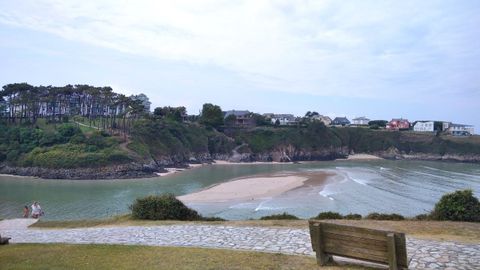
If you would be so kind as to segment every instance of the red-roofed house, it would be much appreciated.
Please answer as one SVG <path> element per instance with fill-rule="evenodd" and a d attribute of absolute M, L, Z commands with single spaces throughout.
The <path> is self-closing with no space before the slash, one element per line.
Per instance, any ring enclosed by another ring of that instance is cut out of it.
<path fill-rule="evenodd" d="M 406 119 L 399 118 L 401 119 L 393 119 L 386 125 L 386 129 L 391 130 L 402 130 L 409 129 L 410 127 L 410 122 Z"/>

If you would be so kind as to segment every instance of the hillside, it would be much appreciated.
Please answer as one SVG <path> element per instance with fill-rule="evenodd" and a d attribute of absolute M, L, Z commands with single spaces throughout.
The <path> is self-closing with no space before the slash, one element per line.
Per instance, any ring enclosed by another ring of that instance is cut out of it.
<path fill-rule="evenodd" d="M 316 122 L 300 127 L 259 127 L 251 129 L 228 129 L 221 132 L 216 129 L 196 122 L 188 123 L 166 119 L 145 117 L 134 121 L 128 137 L 114 130 L 101 131 L 76 122 L 48 124 L 39 120 L 34 126 L 27 124 L 4 124 L 0 130 L 0 173 L 40 176 L 46 178 L 70 178 L 74 179 L 95 178 L 123 178 L 155 176 L 154 172 L 162 171 L 164 167 L 181 167 L 191 163 L 200 163 L 211 162 L 216 159 L 239 162 L 266 161 L 277 161 L 281 162 L 296 161 L 330 160 L 344 158 L 353 153 L 368 153 L 391 159 L 449 160 L 467 162 L 480 162 L 480 141 L 477 136 L 458 138 L 447 136 L 437 136 L 406 131 L 397 132 L 359 128 L 340 128 L 328 127 Z"/>

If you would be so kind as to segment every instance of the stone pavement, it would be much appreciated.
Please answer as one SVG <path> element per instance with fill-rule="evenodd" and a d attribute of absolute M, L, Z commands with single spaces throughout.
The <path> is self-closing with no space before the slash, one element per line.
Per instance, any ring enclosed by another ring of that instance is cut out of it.
<path fill-rule="evenodd" d="M 176 246 L 220 248 L 258 251 L 310 256 L 314 255 L 310 243 L 309 230 L 299 229 L 256 227 L 244 227 L 196 225 L 142 226 L 84 228 L 72 229 L 33 229 L 2 227 L 4 221 L 0 221 L 0 233 L 5 236 L 12 237 L 11 243 L 64 243 L 85 244 L 89 243 L 102 244 L 117 244 L 163 246 Z M 480 269 L 480 244 L 462 244 L 451 242 L 428 241 L 409 238 L 407 240 L 408 258 L 410 262 L 410 269 Z"/>

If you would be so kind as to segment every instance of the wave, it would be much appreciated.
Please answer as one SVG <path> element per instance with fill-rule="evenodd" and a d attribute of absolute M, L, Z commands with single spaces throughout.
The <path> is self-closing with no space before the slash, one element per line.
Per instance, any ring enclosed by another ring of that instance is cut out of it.
<path fill-rule="evenodd" d="M 279 210 L 286 209 L 286 207 L 270 206 L 264 206 L 264 204 L 269 202 L 270 200 L 271 199 L 264 201 L 259 204 L 254 210 L 255 212 L 263 210 Z"/>
<path fill-rule="evenodd" d="M 450 171 L 451 170 L 444 170 L 436 168 L 434 168 L 426 166 L 421 166 L 424 168 L 431 170 L 443 172 L 450 174 L 461 176 L 462 176 L 468 179 L 474 178 L 475 179 L 480 179 L 480 175 L 470 174 L 463 173 Z"/>

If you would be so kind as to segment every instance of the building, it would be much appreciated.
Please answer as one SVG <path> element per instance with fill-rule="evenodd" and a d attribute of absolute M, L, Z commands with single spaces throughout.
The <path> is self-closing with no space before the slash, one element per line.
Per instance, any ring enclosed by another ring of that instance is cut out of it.
<path fill-rule="evenodd" d="M 320 121 L 326 126 L 327 126 L 331 125 L 332 121 L 330 117 L 322 115 L 316 115 L 311 118 L 319 121 Z"/>
<path fill-rule="evenodd" d="M 331 125 L 336 126 L 346 126 L 350 125 L 350 121 L 345 117 L 336 117 L 331 123 Z"/>
<path fill-rule="evenodd" d="M 435 130 L 435 125 L 434 121 L 416 121 L 413 125 L 413 130 L 417 132 L 434 132 Z"/>
<path fill-rule="evenodd" d="M 279 125 L 294 125 L 298 123 L 296 120 L 295 116 L 291 114 L 264 114 L 264 117 L 270 120 L 272 124 L 276 124 L 278 120 Z"/>
<path fill-rule="evenodd" d="M 362 117 L 358 117 L 353 119 L 352 122 L 353 122 L 352 124 L 354 125 L 361 126 L 365 125 L 366 127 L 370 121 L 371 120 L 363 116 Z"/>
<path fill-rule="evenodd" d="M 448 133 L 455 136 L 469 136 L 474 134 L 474 126 L 470 125 L 458 124 L 451 123 L 448 125 L 448 129 L 445 131 Z"/>
<path fill-rule="evenodd" d="M 391 130 L 406 130 L 410 128 L 410 122 L 406 119 L 400 118 L 398 119 L 393 119 L 386 125 L 386 129 Z"/>
<path fill-rule="evenodd" d="M 234 126 L 239 127 L 254 127 L 255 125 L 255 121 L 252 116 L 252 113 L 247 110 L 238 110 L 240 111 L 234 110 L 224 111 L 224 117 L 225 121 L 228 118 L 233 116 L 235 120 L 233 124 Z"/>

